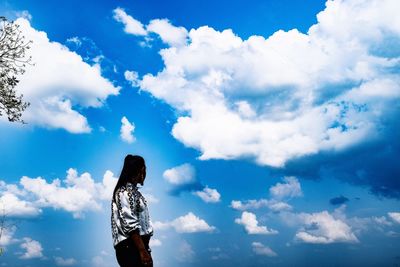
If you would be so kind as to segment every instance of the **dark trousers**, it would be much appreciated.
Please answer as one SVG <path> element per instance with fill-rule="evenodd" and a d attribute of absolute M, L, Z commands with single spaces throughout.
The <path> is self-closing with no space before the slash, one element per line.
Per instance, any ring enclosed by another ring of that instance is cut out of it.
<path fill-rule="evenodd" d="M 153 267 L 153 264 L 144 266 L 141 262 L 139 251 L 131 237 L 122 241 L 116 245 L 115 249 L 116 253 L 116 256 L 118 263 L 121 267 Z M 150 256 L 151 254 L 149 247 L 149 244 L 150 236 L 141 236 L 145 247 L 149 252 Z"/>

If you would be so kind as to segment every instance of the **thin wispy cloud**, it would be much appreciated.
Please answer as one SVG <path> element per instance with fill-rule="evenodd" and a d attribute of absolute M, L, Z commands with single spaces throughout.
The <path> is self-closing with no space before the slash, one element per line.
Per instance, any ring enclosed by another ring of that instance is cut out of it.
<path fill-rule="evenodd" d="M 77 264 L 77 263 L 76 259 L 72 258 L 55 257 L 54 258 L 55 262 L 57 266 L 72 266 L 76 264 Z"/>
<path fill-rule="evenodd" d="M 275 257 L 278 256 L 276 252 L 275 252 L 270 248 L 267 246 L 266 246 L 259 242 L 253 242 L 252 244 L 252 248 L 255 254 L 260 255 L 271 257 Z"/>

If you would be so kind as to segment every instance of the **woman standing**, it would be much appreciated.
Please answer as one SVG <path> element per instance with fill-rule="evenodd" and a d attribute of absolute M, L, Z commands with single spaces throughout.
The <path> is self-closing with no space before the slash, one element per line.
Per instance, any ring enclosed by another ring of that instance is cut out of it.
<path fill-rule="evenodd" d="M 153 234 L 153 229 L 148 210 L 147 203 L 145 199 L 138 189 L 137 184 L 143 185 L 146 175 L 146 167 L 144 159 L 140 156 L 136 155 L 126 155 L 123 167 L 118 181 L 115 187 L 111 204 L 112 211 L 111 216 L 111 220 L 113 243 L 116 253 L 116 257 L 120 267 L 153 266 L 151 251 L 149 247 L 150 238 Z"/>

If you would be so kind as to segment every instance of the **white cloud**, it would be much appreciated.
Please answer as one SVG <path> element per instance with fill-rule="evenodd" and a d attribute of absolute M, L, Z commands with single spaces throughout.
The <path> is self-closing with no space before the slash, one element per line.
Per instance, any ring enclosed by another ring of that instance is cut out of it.
<path fill-rule="evenodd" d="M 277 201 L 273 199 L 270 200 L 266 199 L 261 199 L 257 200 L 248 200 L 244 202 L 236 200 L 232 200 L 231 203 L 230 207 L 234 209 L 244 211 L 244 210 L 253 209 L 258 209 L 263 207 L 267 207 L 273 211 L 278 211 L 291 210 L 292 206 L 286 203 L 287 202 Z"/>
<path fill-rule="evenodd" d="M 1 180 L 0 181 L 0 191 L 2 192 L 6 192 L 11 193 L 17 196 L 21 197 L 26 196 L 26 192 L 18 188 L 18 186 L 14 184 L 7 184 L 5 181 Z"/>
<path fill-rule="evenodd" d="M 372 221 L 379 225 L 386 226 L 391 226 L 392 224 L 392 222 L 388 221 L 386 217 L 384 216 L 379 217 L 375 216 L 372 216 Z"/>
<path fill-rule="evenodd" d="M 215 226 L 210 226 L 206 221 L 198 217 L 191 212 L 189 212 L 189 213 L 183 216 L 179 217 L 172 222 L 172 226 L 174 227 L 177 232 L 182 233 L 206 232 L 211 232 L 215 230 Z"/>
<path fill-rule="evenodd" d="M 134 87 L 138 86 L 139 82 L 138 84 L 139 80 L 138 77 L 138 73 L 134 71 L 125 71 L 124 74 L 125 79 L 130 82 L 130 84 Z"/>
<path fill-rule="evenodd" d="M 355 0 L 343 1 L 327 1 L 326 9 L 317 15 L 317 22 L 305 34 L 295 29 L 288 31 L 279 30 L 267 38 L 254 35 L 244 41 L 229 29 L 221 31 L 205 26 L 189 30 L 187 37 L 188 41 L 185 45 L 169 43 L 170 47 L 160 50 L 165 67 L 158 74 L 145 74 L 140 82 L 140 88 L 175 108 L 180 116 L 172 128 L 172 135 L 186 146 L 194 148 L 201 152 L 199 159 L 234 159 L 251 156 L 258 164 L 282 167 L 288 160 L 322 151 L 342 150 L 358 143 L 378 137 L 382 117 L 393 110 L 393 106 L 385 104 L 400 97 L 400 80 L 393 70 L 399 65 L 398 54 L 395 46 L 389 44 L 390 37 L 400 35 L 399 18 L 393 10 L 398 10 L 398 2 L 391 0 L 380 1 L 378 11 L 374 0 Z"/>
<path fill-rule="evenodd" d="M 191 183 L 195 181 L 195 171 L 194 167 L 190 164 L 186 163 L 170 169 L 165 170 L 163 174 L 164 179 L 170 183 L 176 185 L 186 184 Z"/>
<path fill-rule="evenodd" d="M 209 251 L 213 253 L 217 253 L 216 254 L 211 256 L 211 259 L 214 260 L 229 259 L 229 256 L 225 253 L 223 253 L 220 247 L 216 247 L 214 248 L 208 248 L 208 252 Z"/>
<path fill-rule="evenodd" d="M 101 210 L 102 206 L 101 201 L 106 200 L 111 200 L 112 193 L 118 178 L 114 177 L 113 173 L 108 170 L 104 174 L 102 182 L 95 182 L 88 171 L 79 176 L 75 169 L 70 168 L 67 172 L 67 176 L 63 181 L 63 186 L 59 178 L 55 179 L 51 182 L 47 182 L 43 177 L 31 178 L 24 175 L 20 180 L 21 190 L 15 185 L 6 185 L 3 181 L 1 188 L 2 190 L 0 199 L 5 202 L 5 210 L 12 216 L 20 217 L 29 216 L 35 216 L 41 213 L 43 207 L 52 207 L 56 209 L 61 209 L 73 213 L 74 218 L 83 218 L 84 212 L 90 210 L 97 211 Z M 18 194 L 19 198 L 15 195 Z"/>
<path fill-rule="evenodd" d="M 394 224 L 392 222 L 388 220 L 385 216 L 377 217 L 378 216 L 366 217 L 361 217 L 361 218 L 356 216 L 349 218 L 347 218 L 343 212 L 341 216 L 338 216 L 335 212 L 334 215 L 335 217 L 340 219 L 350 226 L 352 230 L 352 232 L 358 236 L 363 232 L 367 232 L 372 230 L 376 230 L 380 232 L 381 233 L 385 233 L 386 229 L 386 227 L 392 226 Z"/>
<path fill-rule="evenodd" d="M 32 61 L 35 65 L 27 65 L 25 73 L 20 77 L 20 81 L 15 90 L 24 95 L 25 100 L 30 102 L 31 104 L 25 111 L 22 118 L 29 123 L 35 125 L 40 125 L 49 128 L 61 128 L 73 133 L 86 133 L 91 131 L 87 119 L 74 108 L 101 107 L 109 95 L 117 95 L 120 88 L 115 86 L 108 80 L 102 77 L 99 66 L 91 66 L 83 61 L 82 57 L 75 53 L 70 51 L 66 46 L 48 39 L 47 34 L 43 31 L 39 31 L 31 27 L 29 21 L 23 18 L 15 20 L 26 39 L 34 41 L 26 54 L 32 56 Z"/>
<path fill-rule="evenodd" d="M 242 201 L 232 200 L 230 206 L 234 209 L 238 210 L 257 209 L 263 207 L 267 207 L 269 202 L 267 199 L 261 199 L 259 200 L 249 200 L 244 203 Z"/>
<path fill-rule="evenodd" d="M 164 230 L 173 227 L 177 233 L 185 233 L 208 232 L 212 232 L 216 229 L 214 226 L 210 226 L 206 221 L 200 218 L 191 212 L 190 212 L 185 215 L 177 218 L 172 221 L 168 222 L 161 222 L 157 221 L 153 223 L 153 227 L 158 230 Z"/>
<path fill-rule="evenodd" d="M 292 210 L 292 206 L 282 200 L 284 199 L 302 196 L 303 195 L 300 184 L 296 177 L 291 176 L 289 177 L 284 177 L 284 183 L 278 183 L 275 185 L 270 187 L 269 190 L 272 199 L 264 199 L 264 198 L 257 200 L 248 200 L 244 202 L 236 200 L 232 200 L 230 206 L 234 209 L 239 210 L 258 209 L 264 207 L 266 207 L 273 211 L 277 212 L 284 211 L 288 211 Z"/>
<path fill-rule="evenodd" d="M 272 249 L 267 246 L 266 246 L 259 242 L 252 242 L 252 246 L 254 253 L 256 253 L 258 255 L 262 255 L 270 257 L 276 257 L 277 255 L 277 253 L 272 250 Z"/>
<path fill-rule="evenodd" d="M 2 212 L 4 210 L 5 215 L 8 217 L 23 217 L 36 216 L 38 215 L 43 211 L 39 208 L 34 206 L 31 202 L 19 199 L 17 196 L 12 193 L 8 192 L 3 192 L 5 193 L 0 192 L 1 196 L 0 197 L 0 208 Z"/>
<path fill-rule="evenodd" d="M 16 231 L 17 227 L 15 225 L 11 225 L 13 226 L 7 227 L 3 226 L 3 227 L 0 240 L 0 245 L 1 247 L 5 247 L 9 245 L 17 242 L 18 240 L 14 238 L 13 237 Z"/>
<path fill-rule="evenodd" d="M 204 202 L 209 203 L 215 203 L 220 201 L 220 194 L 216 189 L 212 189 L 207 187 L 206 186 L 203 190 L 194 192 L 192 193 L 200 197 Z"/>
<path fill-rule="evenodd" d="M 40 243 L 40 242 L 30 239 L 32 238 L 25 237 L 23 240 L 25 241 L 19 246 L 23 249 L 25 249 L 25 252 L 19 257 L 22 259 L 42 258 L 43 256 L 43 252 L 42 254 L 43 249 Z"/>
<path fill-rule="evenodd" d="M 66 172 L 68 173 L 66 180 L 64 180 L 67 186 L 65 187 L 61 186 L 60 180 L 56 179 L 49 183 L 44 179 L 40 177 L 36 178 L 30 178 L 25 176 L 21 178 L 20 182 L 24 189 L 32 193 L 37 197 L 37 201 L 40 206 L 47 207 L 52 207 L 56 209 L 63 209 L 69 212 L 72 212 L 75 218 L 83 217 L 82 210 L 100 210 L 101 206 L 96 202 L 95 195 L 95 184 L 89 173 L 84 173 L 79 177 L 75 169 L 70 169 Z"/>
<path fill-rule="evenodd" d="M 310 213 L 301 213 L 296 215 L 303 225 L 303 227 L 299 230 L 297 232 L 295 236 L 296 240 L 306 243 L 325 244 L 340 242 L 355 243 L 359 242 L 357 238 L 353 233 L 351 227 L 342 220 L 334 217 L 327 211 L 320 211 L 322 212 Z"/>
<path fill-rule="evenodd" d="M 109 170 L 108 170 L 104 173 L 102 183 L 95 183 L 95 187 L 96 187 L 98 192 L 97 197 L 102 200 L 106 200 L 107 201 L 112 199 L 112 197 L 113 191 L 118 180 L 118 177 L 115 177 L 113 173 Z"/>
<path fill-rule="evenodd" d="M 161 240 L 153 238 L 151 239 L 150 240 L 149 246 L 151 247 L 155 247 L 163 245 L 162 244 Z"/>
<path fill-rule="evenodd" d="M 296 177 L 290 176 L 288 177 L 284 177 L 284 179 L 285 183 L 278 183 L 274 186 L 270 187 L 269 191 L 270 191 L 271 196 L 276 199 L 282 199 L 287 198 L 298 197 L 303 195 L 302 193 L 301 186 Z"/>
<path fill-rule="evenodd" d="M 82 45 L 82 41 L 79 37 L 75 36 L 73 37 L 71 37 L 66 40 L 67 43 L 71 43 L 75 45 L 76 47 L 80 47 Z"/>
<path fill-rule="evenodd" d="M 391 231 L 387 231 L 387 228 L 393 226 L 393 222 L 389 221 L 385 216 L 357 217 L 358 216 L 347 217 L 345 213 L 346 205 L 342 204 L 331 213 L 325 210 L 320 212 L 310 213 L 305 213 L 283 212 L 279 214 L 281 220 L 289 226 L 298 228 L 294 241 L 325 244 L 340 242 L 355 243 L 359 242 L 358 237 L 364 232 L 369 232 L 373 230 L 377 231 L 380 235 L 384 234 L 390 236 Z"/>
<path fill-rule="evenodd" d="M 178 253 L 176 256 L 177 260 L 181 262 L 191 262 L 194 260 L 195 254 L 191 246 L 188 242 L 184 240 L 180 245 L 178 249 Z"/>
<path fill-rule="evenodd" d="M 58 257 L 54 257 L 55 262 L 57 266 L 71 266 L 76 264 L 78 262 L 73 258 L 66 258 Z"/>
<path fill-rule="evenodd" d="M 16 17 L 20 17 L 25 19 L 29 21 L 31 21 L 32 20 L 32 16 L 29 12 L 28 10 L 24 10 L 20 11 L 16 11 L 15 13 Z"/>
<path fill-rule="evenodd" d="M 92 266 L 97 267 L 107 267 L 110 265 L 102 258 L 104 257 L 98 256 L 94 256 L 92 259 Z"/>
<path fill-rule="evenodd" d="M 269 206 L 268 206 L 271 210 L 276 212 L 283 211 L 288 211 L 292 209 L 292 206 L 285 202 L 272 200 L 270 201 L 269 202 Z"/>
<path fill-rule="evenodd" d="M 133 143 L 136 139 L 133 135 L 133 134 L 135 127 L 134 123 L 129 122 L 129 121 L 124 115 L 121 120 L 122 126 L 121 124 L 120 135 L 121 139 L 128 143 Z"/>
<path fill-rule="evenodd" d="M 255 116 L 256 114 L 252 107 L 250 105 L 247 101 L 241 100 L 243 101 L 239 101 L 235 102 L 236 107 L 237 105 L 237 110 L 239 114 L 245 118 L 250 118 Z"/>
<path fill-rule="evenodd" d="M 250 234 L 276 234 L 279 232 L 278 231 L 271 229 L 269 229 L 265 226 L 259 226 L 258 223 L 257 219 L 255 214 L 250 212 L 244 211 L 241 216 L 241 218 L 237 218 L 235 219 L 235 223 L 240 224 L 244 226 L 247 233 Z"/>
<path fill-rule="evenodd" d="M 145 40 L 140 43 L 143 46 L 151 46 L 149 43 L 153 40 L 149 35 L 150 31 L 156 34 L 160 37 L 162 41 L 170 46 L 181 46 L 186 45 L 188 32 L 184 27 L 177 27 L 171 24 L 168 19 L 152 19 L 146 27 L 141 22 L 129 15 L 121 8 L 117 8 L 113 11 L 114 13 L 114 19 L 119 22 L 123 23 L 125 32 L 133 35 L 144 36 Z M 126 75 L 125 74 L 125 79 L 130 80 Z"/>
<path fill-rule="evenodd" d="M 138 35 L 147 35 L 147 33 L 142 23 L 131 16 L 130 16 L 121 8 L 117 8 L 113 10 L 115 20 L 124 24 L 124 31 L 129 34 Z"/>
<path fill-rule="evenodd" d="M 397 223 L 400 223 L 400 212 L 388 212 L 388 216 L 394 221 Z"/>
<path fill-rule="evenodd" d="M 186 45 L 186 41 L 188 33 L 186 29 L 183 27 L 176 27 L 171 24 L 168 19 L 155 19 L 150 21 L 150 22 L 146 27 L 146 28 L 149 32 L 153 32 L 159 35 L 162 40 L 162 41 L 171 46 L 179 46 Z"/>
<path fill-rule="evenodd" d="M 171 226 L 170 222 L 164 222 L 158 221 L 154 221 L 153 224 L 153 228 L 156 230 L 165 230 L 171 227 Z"/>
<path fill-rule="evenodd" d="M 147 193 L 142 193 L 148 203 L 154 203 L 154 204 L 159 202 L 159 199 L 154 196 L 154 195 Z"/>

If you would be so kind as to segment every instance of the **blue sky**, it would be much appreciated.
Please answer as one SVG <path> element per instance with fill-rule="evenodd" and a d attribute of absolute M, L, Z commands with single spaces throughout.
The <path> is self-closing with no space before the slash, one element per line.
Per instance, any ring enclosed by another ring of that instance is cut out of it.
<path fill-rule="evenodd" d="M 400 8 L 398 1 L 349 0 L 343 1 L 327 1 L 257 1 L 245 4 L 240 1 L 67 1 L 3 1 L 0 5 L 0 14 L 16 21 L 26 37 L 34 41 L 30 51 L 36 66 L 28 66 L 17 88 L 31 104 L 24 114 L 25 125 L 0 120 L 0 201 L 7 215 L 7 227 L 0 240 L 4 252 L 0 257 L 2 266 L 117 266 L 112 244 L 110 224 L 110 194 L 121 169 L 124 156 L 129 153 L 142 155 L 146 159 L 148 174 L 142 192 L 146 194 L 155 231 L 151 244 L 155 266 L 395 266 L 400 265 L 400 179 L 399 157 L 400 37 L 400 21 L 395 11 Z"/>

